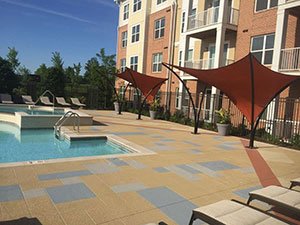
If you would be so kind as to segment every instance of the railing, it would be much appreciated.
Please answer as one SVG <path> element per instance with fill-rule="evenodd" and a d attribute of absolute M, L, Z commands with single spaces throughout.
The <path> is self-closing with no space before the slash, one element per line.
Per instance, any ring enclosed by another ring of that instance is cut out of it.
<path fill-rule="evenodd" d="M 219 8 L 221 7 L 212 7 L 195 15 L 191 15 L 188 17 L 188 21 L 187 30 L 190 30 L 213 24 L 220 22 L 221 22 L 219 18 Z M 227 14 L 226 17 L 227 18 L 225 22 L 231 24 L 237 25 L 238 24 L 239 10 L 234 8 L 229 7 L 227 12 L 224 12 Z"/>
<path fill-rule="evenodd" d="M 79 133 L 80 125 L 80 118 L 79 114 L 72 111 L 68 111 L 55 123 L 54 127 L 54 131 L 55 137 L 60 138 L 61 136 L 61 128 L 65 123 L 67 121 L 71 118 L 75 118 L 74 117 L 76 118 L 76 120 L 74 119 L 73 124 L 73 130 L 76 130 L 75 127 L 77 127 L 77 132 Z"/>
<path fill-rule="evenodd" d="M 295 48 L 283 49 L 281 51 L 281 58 L 280 65 L 279 69 L 282 71 L 299 71 L 300 69 L 300 47 Z"/>
<path fill-rule="evenodd" d="M 215 62 L 215 58 L 209 58 L 209 59 L 191 60 L 185 61 L 185 67 L 187 67 L 195 69 L 210 69 L 214 68 Z M 221 66 L 225 66 L 233 63 L 234 61 L 235 60 L 227 59 L 226 60 L 224 63 L 223 61 Z"/>

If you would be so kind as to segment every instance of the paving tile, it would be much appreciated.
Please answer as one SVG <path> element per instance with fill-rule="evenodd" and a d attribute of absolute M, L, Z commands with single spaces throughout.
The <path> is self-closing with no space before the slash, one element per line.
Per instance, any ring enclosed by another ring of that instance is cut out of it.
<path fill-rule="evenodd" d="M 81 177 L 71 177 L 67 178 L 63 178 L 59 180 L 64 184 L 71 184 L 80 183 L 84 182 L 79 178 Z"/>
<path fill-rule="evenodd" d="M 164 136 L 160 135 L 150 135 L 150 137 L 155 138 L 164 138 Z"/>
<path fill-rule="evenodd" d="M 189 166 L 190 165 L 183 164 L 179 164 L 181 165 L 175 165 L 178 167 L 184 170 L 189 173 L 194 174 L 202 173 L 200 171 L 194 168 Z"/>
<path fill-rule="evenodd" d="M 29 199 L 38 197 L 47 196 L 47 195 L 46 191 L 42 188 L 36 188 L 38 189 L 34 189 L 23 191 L 23 194 L 25 199 Z"/>
<path fill-rule="evenodd" d="M 126 184 L 116 185 L 110 188 L 116 193 L 127 192 L 137 191 L 142 190 L 147 188 L 143 185 L 145 184 L 139 183 L 128 183 L 130 184 Z"/>
<path fill-rule="evenodd" d="M 0 186 L 0 202 L 5 202 L 10 201 L 21 200 L 23 199 L 23 195 L 21 189 L 19 185 L 10 185 L 6 186 Z"/>
<path fill-rule="evenodd" d="M 171 190 L 166 187 L 158 187 L 156 188 L 151 188 L 139 191 L 138 192 L 139 194 L 158 208 L 170 218 L 175 221 L 178 225 L 184 225 L 188 224 L 193 209 L 197 208 L 198 206 L 189 201 Z"/>
<path fill-rule="evenodd" d="M 127 163 L 132 167 L 136 169 L 142 169 L 147 168 L 145 167 L 147 166 L 142 163 L 135 160 L 130 159 L 126 159 L 126 163 Z"/>
<path fill-rule="evenodd" d="M 239 170 L 243 173 L 255 173 L 255 169 L 252 167 L 248 167 L 244 168 L 237 169 Z"/>
<path fill-rule="evenodd" d="M 72 184 L 59 186 L 47 188 L 46 189 L 50 197 L 55 204 L 60 203 L 78 200 L 81 199 L 91 198 L 95 197 L 95 195 L 86 185 L 82 183 L 77 183 L 79 184 Z"/>
<path fill-rule="evenodd" d="M 112 163 L 116 166 L 126 166 L 129 164 L 124 161 L 118 158 L 110 158 L 112 159 L 107 159 L 108 161 Z"/>
<path fill-rule="evenodd" d="M 96 174 L 102 174 L 118 172 L 119 170 L 119 168 L 112 164 L 102 163 L 94 163 L 92 164 L 85 164 L 85 166 L 91 173 Z"/>
<path fill-rule="evenodd" d="M 195 143 L 191 141 L 183 141 L 183 143 L 184 143 L 195 146 L 201 146 L 201 144 Z"/>
<path fill-rule="evenodd" d="M 199 177 L 194 174 L 191 173 L 176 166 L 167 166 L 166 168 L 170 171 L 182 177 L 187 180 L 192 181 L 200 180 L 199 179 Z"/>
<path fill-rule="evenodd" d="M 249 195 L 249 192 L 257 190 L 262 188 L 263 187 L 259 185 L 259 186 L 250 187 L 246 189 L 237 190 L 233 192 L 235 194 L 245 199 L 248 199 Z"/>
<path fill-rule="evenodd" d="M 169 138 L 164 138 L 159 140 L 161 141 L 159 142 L 174 142 L 177 140 Z"/>
<path fill-rule="evenodd" d="M 192 154 L 200 154 L 203 152 L 201 150 L 195 149 L 191 149 L 190 152 Z"/>
<path fill-rule="evenodd" d="M 156 172 L 161 173 L 171 172 L 169 170 L 163 167 L 155 167 L 157 168 L 153 168 Z"/>
<path fill-rule="evenodd" d="M 152 149 L 150 150 L 157 151 L 169 151 L 173 149 L 172 147 L 163 145 L 158 145 L 150 148 Z"/>
<path fill-rule="evenodd" d="M 232 164 L 228 163 L 224 161 L 211 161 L 209 162 L 201 162 L 200 164 L 204 166 L 205 167 L 209 168 L 210 170 L 217 171 L 229 170 L 234 169 L 238 169 L 239 167 Z"/>
<path fill-rule="evenodd" d="M 225 144 L 222 144 L 215 146 L 220 149 L 228 151 L 232 150 L 236 150 L 235 146 Z"/>
<path fill-rule="evenodd" d="M 141 132 L 111 132 L 114 134 L 118 136 L 130 136 L 141 135 L 145 135 L 145 133 Z"/>
<path fill-rule="evenodd" d="M 59 173 L 45 174 L 38 175 L 39 180 L 44 180 L 59 179 L 73 177 L 84 176 L 93 174 L 88 170 L 80 170 L 78 171 L 71 171 L 63 172 Z"/>
<path fill-rule="evenodd" d="M 219 177 L 220 175 L 215 172 L 216 171 L 211 170 L 208 168 L 203 166 L 199 163 L 191 163 L 193 164 L 189 164 L 189 166 L 195 169 L 200 171 L 202 173 L 212 177 Z"/>

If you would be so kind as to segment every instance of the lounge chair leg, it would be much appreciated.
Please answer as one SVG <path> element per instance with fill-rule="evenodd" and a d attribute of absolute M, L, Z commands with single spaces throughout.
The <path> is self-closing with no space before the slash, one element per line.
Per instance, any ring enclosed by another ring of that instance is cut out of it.
<path fill-rule="evenodd" d="M 192 225 L 195 219 L 194 217 L 194 213 L 192 213 L 191 220 L 190 218 L 189 225 Z"/>
<path fill-rule="evenodd" d="M 247 202 L 247 205 L 249 205 L 252 200 L 253 200 L 252 195 L 250 195 Z"/>
<path fill-rule="evenodd" d="M 291 184 L 289 188 L 290 189 L 291 189 L 295 186 L 293 182 L 291 182 Z"/>

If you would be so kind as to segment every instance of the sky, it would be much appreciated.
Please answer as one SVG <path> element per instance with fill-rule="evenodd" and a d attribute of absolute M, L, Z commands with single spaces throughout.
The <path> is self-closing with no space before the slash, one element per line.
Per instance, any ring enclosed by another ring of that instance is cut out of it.
<path fill-rule="evenodd" d="M 15 47 L 18 52 L 18 57 L 21 64 L 30 69 L 32 73 L 43 63 L 50 67 L 52 52 L 59 51 L 64 61 L 64 67 L 71 66 L 80 62 L 83 68 L 88 59 L 93 57 L 99 52 L 101 48 L 105 48 L 106 54 L 116 54 L 118 15 L 118 7 L 113 0 L 0 0 L 0 56 L 5 58 L 8 52 L 8 47 Z"/>

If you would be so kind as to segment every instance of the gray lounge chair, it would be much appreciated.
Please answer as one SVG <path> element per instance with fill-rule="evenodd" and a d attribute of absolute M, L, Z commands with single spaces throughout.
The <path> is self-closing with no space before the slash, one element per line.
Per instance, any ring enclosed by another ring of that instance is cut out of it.
<path fill-rule="evenodd" d="M 291 189 L 295 186 L 300 186 L 300 177 L 295 179 L 294 179 L 290 181 L 291 184 L 289 188 Z"/>
<path fill-rule="evenodd" d="M 86 105 L 80 102 L 78 98 L 71 98 L 71 101 L 73 105 L 80 107 L 85 107 Z"/>
<path fill-rule="evenodd" d="M 227 200 L 223 200 L 209 205 L 194 209 L 191 218 L 189 225 L 193 224 L 194 220 L 199 219 L 209 224 L 218 225 L 240 225 L 244 224 L 251 225 L 257 224 L 262 225 L 270 225 L 268 224 L 276 225 L 280 225 L 287 224 L 278 219 L 275 218 L 261 211 L 245 205 L 234 201 Z"/>
<path fill-rule="evenodd" d="M 289 210 L 289 212 L 293 212 L 297 214 L 295 215 L 300 215 L 300 192 L 286 188 L 272 185 L 258 190 L 253 191 L 249 193 L 249 198 L 247 204 L 250 204 L 251 201 L 255 199 L 264 202 L 282 209 Z"/>
<path fill-rule="evenodd" d="M 12 95 L 6 94 L 0 94 L 0 97 L 1 103 L 8 104 L 13 104 L 13 102 L 11 96 Z"/>
<path fill-rule="evenodd" d="M 40 97 L 40 100 L 42 104 L 49 106 L 53 106 L 55 104 L 51 102 L 50 103 L 49 97 L 45 96 L 41 96 L 43 97 Z"/>
<path fill-rule="evenodd" d="M 63 97 L 56 97 L 56 101 L 59 105 L 64 106 L 71 106 L 71 104 L 67 103 Z"/>
<path fill-rule="evenodd" d="M 35 103 L 32 99 L 32 97 L 28 95 L 22 95 L 22 99 L 25 104 L 30 105 L 34 105 Z"/>

